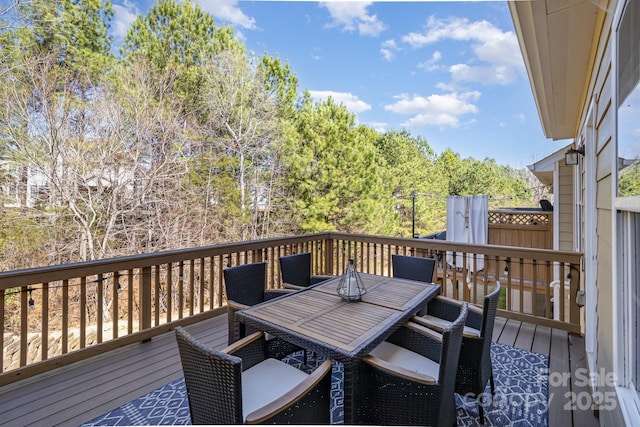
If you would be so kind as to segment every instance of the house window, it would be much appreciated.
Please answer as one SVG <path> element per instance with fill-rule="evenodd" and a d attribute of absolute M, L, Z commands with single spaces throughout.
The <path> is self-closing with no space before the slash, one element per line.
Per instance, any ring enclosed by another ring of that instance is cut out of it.
<path fill-rule="evenodd" d="M 640 115 L 640 47 L 640 0 L 629 0 L 625 8 L 618 30 L 618 52 L 617 56 L 618 72 L 618 131 L 617 135 L 618 145 L 618 196 L 623 197 L 640 195 L 640 123 L 638 119 Z"/>
<path fill-rule="evenodd" d="M 624 368 L 629 387 L 638 395 L 640 391 L 640 274 L 638 274 L 637 267 L 640 263 L 640 242 L 638 238 L 640 234 L 640 212 L 618 211 L 618 259 L 619 283 L 621 284 L 623 301 L 627 301 L 628 305 L 623 311 L 623 323 L 629 327 L 625 329 L 628 346 L 625 352 L 626 356 Z"/>
<path fill-rule="evenodd" d="M 621 355 L 618 359 L 621 365 L 618 371 L 620 389 L 618 390 L 621 404 L 628 419 L 637 419 L 640 397 L 640 277 L 637 271 L 640 264 L 640 125 L 638 121 L 640 113 L 640 0 L 629 0 L 622 2 L 616 31 L 617 131 L 616 216 L 616 288 L 619 292 L 618 303 L 622 309 L 618 321 L 620 334 L 619 338 Z"/>
<path fill-rule="evenodd" d="M 636 391 L 640 391 L 640 299 L 640 283 L 639 276 L 637 272 L 637 266 L 640 265 L 640 249 L 637 237 L 640 230 L 640 214 L 636 213 L 627 213 L 630 231 L 636 238 L 629 242 L 632 246 L 629 251 L 628 261 L 630 266 L 627 271 L 629 275 L 628 280 L 633 296 L 630 300 L 632 305 L 630 310 L 632 316 L 631 321 L 633 333 L 632 341 L 634 344 L 634 353 L 631 376 L 632 384 Z"/>

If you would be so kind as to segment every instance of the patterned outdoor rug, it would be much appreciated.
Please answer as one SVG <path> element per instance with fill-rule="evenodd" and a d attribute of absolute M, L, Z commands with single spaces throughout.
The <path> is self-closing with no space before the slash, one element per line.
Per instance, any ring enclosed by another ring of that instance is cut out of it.
<path fill-rule="evenodd" d="M 547 405 L 548 387 L 548 361 L 546 356 L 496 343 L 492 343 L 492 350 L 496 394 L 492 402 L 485 405 L 485 411 L 488 421 L 484 426 L 533 426 L 546 427 L 548 423 Z M 163 425 L 186 425 L 190 424 L 188 403 L 183 378 L 168 384 L 87 423 L 82 426 Z M 332 424 L 343 424 L 342 403 L 342 366 L 336 363 L 333 370 L 331 417 Z M 457 396 L 456 401 L 458 408 L 458 426 L 480 426 L 476 400 Z M 299 368 L 302 364 L 302 351 L 287 358 L 287 362 Z M 316 366 L 311 362 L 307 368 L 313 370 Z M 490 392 L 487 386 L 486 397 L 490 397 Z M 322 362 L 319 358 L 314 362 L 318 364 Z"/>

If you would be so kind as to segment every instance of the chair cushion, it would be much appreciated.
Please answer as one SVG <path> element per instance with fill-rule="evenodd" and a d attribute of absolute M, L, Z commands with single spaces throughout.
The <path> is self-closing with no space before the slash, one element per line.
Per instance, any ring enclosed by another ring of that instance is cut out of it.
<path fill-rule="evenodd" d="M 292 366 L 275 359 L 269 358 L 253 366 L 242 373 L 243 419 L 252 412 L 272 402 L 292 389 L 306 378 L 308 375 Z"/>
<path fill-rule="evenodd" d="M 452 323 L 444 319 L 437 317 L 426 314 L 426 315 L 421 316 L 426 320 L 444 329 L 448 327 Z M 478 338 L 481 336 L 481 332 L 474 328 L 469 327 L 465 325 L 463 333 L 467 335 L 471 335 Z"/>
<path fill-rule="evenodd" d="M 439 379 L 439 364 L 426 357 L 397 345 L 384 341 L 369 354 L 390 363 L 402 367 L 409 370 L 430 376 L 436 379 Z"/>

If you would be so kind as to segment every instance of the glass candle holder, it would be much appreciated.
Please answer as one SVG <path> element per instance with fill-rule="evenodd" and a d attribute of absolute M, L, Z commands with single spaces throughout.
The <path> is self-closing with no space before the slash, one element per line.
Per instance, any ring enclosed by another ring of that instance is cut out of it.
<path fill-rule="evenodd" d="M 343 300 L 351 302 L 356 301 L 360 301 L 366 292 L 364 285 L 360 276 L 356 269 L 354 260 L 350 259 L 344 273 L 341 277 L 338 285 L 337 292 L 338 294 Z"/>

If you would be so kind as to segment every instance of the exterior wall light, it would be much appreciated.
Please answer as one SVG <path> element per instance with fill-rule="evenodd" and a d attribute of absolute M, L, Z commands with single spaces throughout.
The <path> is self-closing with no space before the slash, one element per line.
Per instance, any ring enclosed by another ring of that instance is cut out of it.
<path fill-rule="evenodd" d="M 570 149 L 565 152 L 565 165 L 577 165 L 578 163 L 578 159 L 579 159 L 578 155 L 580 155 L 584 156 L 585 152 L 584 145 L 580 145 L 577 149 L 573 149 L 573 148 Z"/>

